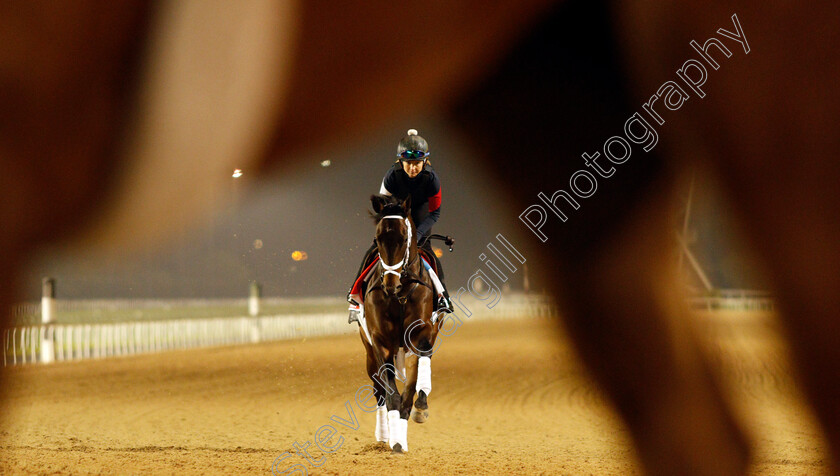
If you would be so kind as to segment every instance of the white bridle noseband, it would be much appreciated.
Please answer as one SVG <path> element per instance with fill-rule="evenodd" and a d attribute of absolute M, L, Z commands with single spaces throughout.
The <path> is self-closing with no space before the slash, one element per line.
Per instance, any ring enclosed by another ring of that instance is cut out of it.
<path fill-rule="evenodd" d="M 395 265 L 387 265 L 384 261 L 380 253 L 380 263 L 385 270 L 383 274 L 392 273 L 400 277 L 401 273 L 397 271 L 408 263 L 409 259 L 410 246 L 412 235 L 412 229 L 411 224 L 408 218 L 397 215 L 390 215 L 382 218 L 382 220 L 387 219 L 400 219 L 404 220 L 407 227 L 406 249 L 404 259 Z"/>

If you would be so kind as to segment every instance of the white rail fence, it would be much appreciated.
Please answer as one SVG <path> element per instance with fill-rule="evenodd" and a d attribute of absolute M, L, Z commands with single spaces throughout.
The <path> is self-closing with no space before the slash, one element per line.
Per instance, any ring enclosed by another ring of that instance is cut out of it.
<path fill-rule="evenodd" d="M 694 309 L 701 309 L 710 311 L 719 310 L 775 311 L 775 301 L 770 293 L 765 291 L 731 289 L 729 290 L 718 290 L 714 295 L 698 297 L 693 297 L 688 299 L 689 305 Z"/>
<path fill-rule="evenodd" d="M 157 314 L 169 311 L 174 315 L 180 312 L 190 314 L 204 310 L 217 310 L 221 308 L 236 308 L 242 311 L 227 311 L 231 312 L 244 312 L 248 310 L 249 300 L 240 298 L 231 299 L 109 299 L 83 299 L 75 300 L 55 299 L 55 310 L 58 314 L 65 315 L 69 313 L 92 313 L 96 316 L 131 311 L 141 320 L 148 310 Z M 326 297 L 314 298 L 263 298 L 259 300 L 261 306 L 269 307 L 276 306 L 298 306 L 322 308 L 341 306 L 344 302 L 341 298 Z M 39 323 L 42 310 L 42 301 L 34 301 L 16 304 L 12 306 L 9 314 L 13 321 L 17 321 L 23 318 L 36 318 Z M 228 317 L 235 314 L 207 316 L 200 317 Z"/>
<path fill-rule="evenodd" d="M 124 322 L 93 324 L 56 324 L 21 326 L 5 329 L 2 336 L 3 366 L 28 364 L 42 362 L 106 358 L 181 349 L 234 345 L 316 336 L 358 333 L 357 326 L 347 324 L 347 313 L 337 313 L 194 319 L 180 319 L 139 322 Z M 467 320 L 463 312 L 457 314 L 465 321 L 480 319 L 499 319 L 553 316 L 556 312 L 554 306 L 543 297 L 513 295 L 504 297 L 492 310 L 480 305 L 470 309 L 472 316 Z"/>
<path fill-rule="evenodd" d="M 181 349 L 234 345 L 317 336 L 357 333 L 357 326 L 347 324 L 345 311 L 335 313 L 178 319 L 147 321 L 80 324 L 55 324 L 20 326 L 2 330 L 3 366 L 27 364 L 42 362 L 106 358 Z M 476 320 L 555 316 L 558 312 L 552 302 L 543 296 L 505 295 L 491 310 L 478 301 L 469 308 L 472 314 L 468 319 L 464 311 L 456 309 L 456 315 L 464 321 Z M 721 292 L 714 296 L 689 298 L 689 304 L 693 309 L 716 310 L 775 310 L 774 300 L 765 292 L 733 290 Z M 116 302 L 101 301 L 101 309 L 133 307 L 183 306 L 186 302 L 168 303 L 160 301 Z M 87 309 L 100 307 L 98 302 L 87 301 L 79 304 L 63 304 L 63 310 L 78 307 Z M 33 313 L 32 309 L 20 309 L 20 312 Z M 201 301 L 197 301 L 186 305 L 199 305 Z"/>
<path fill-rule="evenodd" d="M 55 361 L 104 358 L 181 349 L 242 344 L 310 336 L 339 334 L 352 331 L 344 316 L 337 314 L 315 315 L 244 317 L 174 320 L 101 324 L 58 324 L 15 327 L 5 330 L 3 336 L 4 366 L 49 361 L 49 357 L 44 358 L 42 351 L 46 348 Z"/>

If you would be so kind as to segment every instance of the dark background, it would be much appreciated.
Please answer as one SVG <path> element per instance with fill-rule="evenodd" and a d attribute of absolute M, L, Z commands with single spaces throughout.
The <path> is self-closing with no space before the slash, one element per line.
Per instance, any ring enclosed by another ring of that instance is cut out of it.
<path fill-rule="evenodd" d="M 369 195 L 378 192 L 382 177 L 395 158 L 396 144 L 408 128 L 415 128 L 429 141 L 432 152 L 431 160 L 442 181 L 443 198 L 441 218 L 433 232 L 455 236 L 455 252 L 445 251 L 442 259 L 449 289 L 465 286 L 467 280 L 482 264 L 478 257 L 500 232 L 529 259 L 526 235 L 532 233 L 517 219 L 522 210 L 507 207 L 504 193 L 482 161 L 467 146 L 457 126 L 435 117 L 408 118 L 350 145 L 308 157 L 293 171 L 275 171 L 269 175 L 245 169 L 241 178 L 230 178 L 230 188 L 210 219 L 195 226 L 184 225 L 166 247 L 114 259 L 47 249 L 30 266 L 25 285 L 25 300 L 38 299 L 42 276 L 57 278 L 57 297 L 68 299 L 131 298 L 222 298 L 247 296 L 250 280 L 261 282 L 265 297 L 344 296 L 364 254 L 372 239 L 373 223 L 368 217 Z M 716 288 L 760 288 L 757 278 L 749 275 L 742 248 L 733 238 L 731 214 L 714 193 L 714 187 L 700 175 L 695 183 L 690 238 L 694 251 Z M 523 274 L 520 269 L 508 282 L 512 289 L 521 289 Z M 308 260 L 295 262 L 290 255 L 296 250 L 306 251 Z M 542 291 L 538 278 L 530 277 L 532 290 Z M 700 283 L 691 275 L 688 280 L 697 287 Z M 681 224 L 679 206 L 673 210 Z M 262 248 L 255 248 L 255 240 L 262 240 Z M 575 213 L 586 213 L 585 205 Z M 515 157 L 508 164 L 515 169 Z M 532 190 L 535 204 L 538 190 Z"/>

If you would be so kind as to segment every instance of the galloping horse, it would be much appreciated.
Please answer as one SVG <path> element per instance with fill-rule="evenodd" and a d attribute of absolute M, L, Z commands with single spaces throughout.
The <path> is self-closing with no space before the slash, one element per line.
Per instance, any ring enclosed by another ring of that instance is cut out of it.
<path fill-rule="evenodd" d="M 427 397 L 431 390 L 431 356 L 438 329 L 432 318 L 434 294 L 431 277 L 422 264 L 410 211 L 410 196 L 404 202 L 395 198 L 372 195 L 371 199 L 376 223 L 375 240 L 378 248 L 379 258 L 364 298 L 364 313 L 360 323 L 360 335 L 367 352 L 367 372 L 373 383 L 378 404 L 375 434 L 377 441 L 387 442 L 396 454 L 407 450 L 407 426 L 409 414 L 417 423 L 423 423 L 428 416 Z M 404 381 L 404 388 L 401 396 L 396 386 L 396 379 Z M 419 397 L 414 403 L 415 391 Z"/>

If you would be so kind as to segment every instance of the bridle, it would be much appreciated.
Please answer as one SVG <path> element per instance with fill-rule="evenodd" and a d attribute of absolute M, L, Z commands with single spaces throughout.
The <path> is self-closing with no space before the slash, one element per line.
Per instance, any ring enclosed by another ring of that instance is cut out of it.
<path fill-rule="evenodd" d="M 386 274 L 390 273 L 395 275 L 406 284 L 413 283 L 402 296 L 396 296 L 402 307 L 401 313 L 405 316 L 405 305 L 418 285 L 422 285 L 434 292 L 433 288 L 419 276 L 414 274 L 408 269 L 413 263 L 410 259 L 410 250 L 412 235 L 412 227 L 409 218 L 398 215 L 383 216 L 382 220 L 387 219 L 403 219 L 407 227 L 406 246 L 405 254 L 402 260 L 398 263 L 394 265 L 387 265 L 382 258 L 381 254 L 379 254 L 379 262 L 384 270 L 379 277 L 383 279 Z M 384 290 L 382 283 L 369 290 L 371 291 L 378 288 Z M 415 261 L 419 259 L 419 252 L 414 258 Z M 424 269 L 421 265 L 420 269 L 421 275 Z"/>
<path fill-rule="evenodd" d="M 398 263 L 394 265 L 387 265 L 381 255 L 379 255 L 380 263 L 384 270 L 382 276 L 390 273 L 400 277 L 405 273 L 405 267 L 409 261 L 410 247 L 412 235 L 412 229 L 410 221 L 407 217 L 403 217 L 399 215 L 389 215 L 382 218 L 382 220 L 387 219 L 403 219 L 407 227 L 406 246 L 405 254 L 402 260 Z"/>

